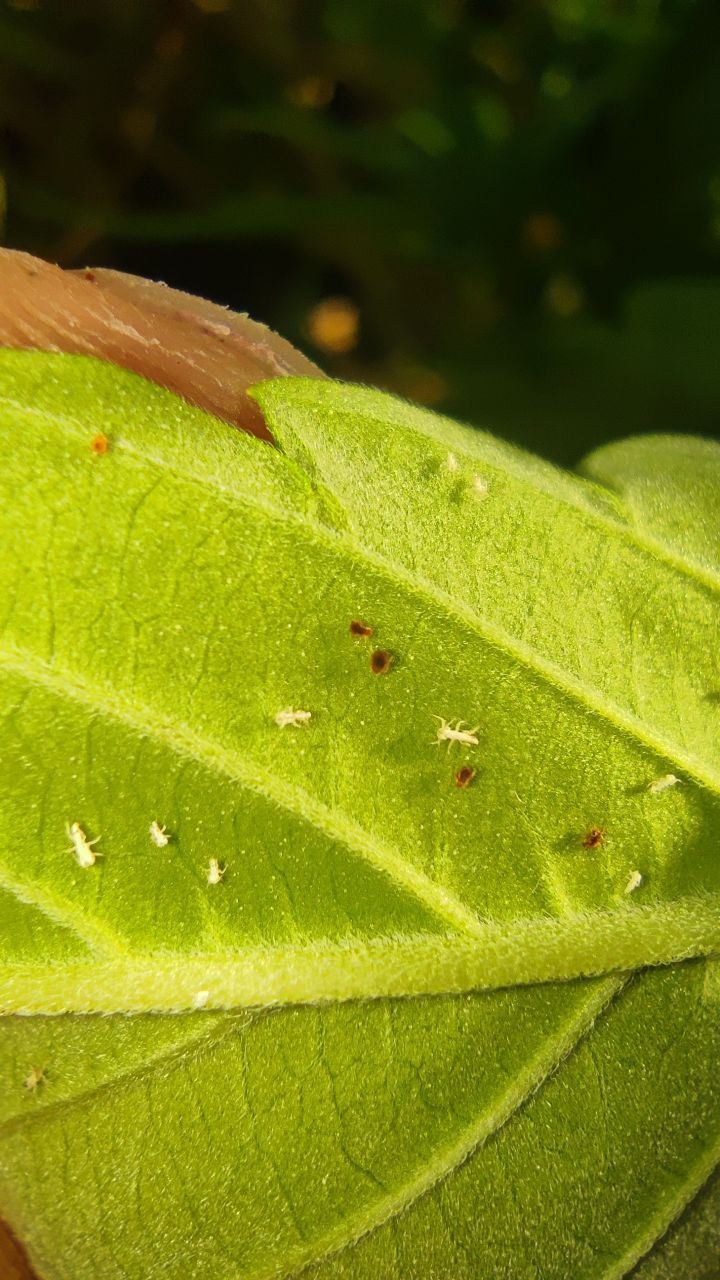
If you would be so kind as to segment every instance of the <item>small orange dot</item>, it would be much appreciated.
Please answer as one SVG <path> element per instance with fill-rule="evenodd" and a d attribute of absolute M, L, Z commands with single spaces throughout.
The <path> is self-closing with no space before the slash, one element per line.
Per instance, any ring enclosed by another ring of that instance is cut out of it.
<path fill-rule="evenodd" d="M 378 649 L 373 652 L 370 659 L 370 665 L 371 669 L 374 674 L 384 674 L 388 672 L 391 666 L 393 659 L 391 654 L 386 651 Z"/>
<path fill-rule="evenodd" d="M 356 637 L 368 637 L 373 635 L 373 628 L 364 622 L 357 620 L 353 620 L 349 626 L 350 634 Z"/>
<path fill-rule="evenodd" d="M 108 452 L 110 444 L 109 438 L 102 433 L 98 433 L 94 437 L 91 443 L 91 450 L 94 455 L 103 455 Z"/>
<path fill-rule="evenodd" d="M 475 775 L 475 770 L 472 766 L 464 765 L 455 773 L 455 783 L 458 788 L 463 789 L 467 788 L 472 781 Z"/>
<path fill-rule="evenodd" d="M 346 354 L 355 349 L 359 341 L 360 329 L 360 316 L 358 307 L 351 299 L 337 296 L 322 299 L 309 311 L 306 320 L 306 328 L 311 341 L 321 350 L 329 354 Z"/>
<path fill-rule="evenodd" d="M 591 828 L 582 840 L 582 846 L 586 849 L 596 849 L 602 845 L 605 834 L 604 830 L 596 826 Z"/>

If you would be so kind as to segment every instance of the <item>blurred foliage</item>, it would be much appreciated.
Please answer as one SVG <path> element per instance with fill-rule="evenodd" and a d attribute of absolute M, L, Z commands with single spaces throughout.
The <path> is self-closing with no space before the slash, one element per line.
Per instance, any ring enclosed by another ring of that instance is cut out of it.
<path fill-rule="evenodd" d="M 0 118 L 6 242 L 70 265 L 103 264 L 148 275 L 250 311 L 308 350 L 335 376 L 371 382 L 483 424 L 569 463 L 602 439 L 641 430 L 688 430 L 720 435 L 720 4 L 711 0 L 320 0 L 0 0 Z"/>

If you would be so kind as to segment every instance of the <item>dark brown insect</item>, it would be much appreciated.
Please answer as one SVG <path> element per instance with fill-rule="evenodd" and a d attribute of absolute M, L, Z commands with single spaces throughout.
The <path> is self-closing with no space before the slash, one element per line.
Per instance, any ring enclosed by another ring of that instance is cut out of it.
<path fill-rule="evenodd" d="M 373 652 L 370 659 L 370 665 L 371 669 L 374 674 L 384 674 L 388 672 L 392 664 L 393 659 L 391 654 L 384 650 L 378 649 Z"/>
<path fill-rule="evenodd" d="M 352 620 L 349 629 L 351 635 L 355 637 L 368 637 L 373 635 L 373 628 L 361 621 L 357 620 Z"/>
<path fill-rule="evenodd" d="M 583 848 L 588 849 L 595 849 L 600 847 L 603 842 L 605 834 L 604 830 L 594 825 L 586 834 L 582 841 Z"/>
<path fill-rule="evenodd" d="M 91 450 L 94 455 L 103 455 L 107 453 L 109 448 L 110 442 L 107 436 L 102 433 L 97 433 L 94 437 L 91 443 Z"/>
<path fill-rule="evenodd" d="M 457 771 L 455 775 L 455 784 L 458 788 L 463 789 L 467 788 L 472 781 L 475 775 L 475 769 L 469 765 L 462 765 Z"/>

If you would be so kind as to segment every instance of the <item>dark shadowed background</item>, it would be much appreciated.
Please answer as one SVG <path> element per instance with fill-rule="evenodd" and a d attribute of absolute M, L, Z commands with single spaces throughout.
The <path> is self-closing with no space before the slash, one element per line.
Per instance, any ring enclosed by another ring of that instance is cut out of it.
<path fill-rule="evenodd" d="M 285 333 L 335 376 L 374 383 L 490 428 L 569 464 L 603 439 L 640 431 L 720 431 L 720 2 L 704 0 L 350 0 L 0 0 L 0 196 L 5 242 L 69 265 L 102 264 L 153 277 L 248 311 Z"/>

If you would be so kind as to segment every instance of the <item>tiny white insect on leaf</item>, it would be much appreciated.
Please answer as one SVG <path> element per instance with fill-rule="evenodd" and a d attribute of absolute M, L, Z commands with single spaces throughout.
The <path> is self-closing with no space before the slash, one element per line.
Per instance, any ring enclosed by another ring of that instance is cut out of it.
<path fill-rule="evenodd" d="M 226 867 L 221 865 L 217 858 L 211 858 L 207 870 L 207 883 L 210 885 L 216 885 L 222 880 L 225 874 Z"/>
<path fill-rule="evenodd" d="M 77 821 L 71 824 L 66 824 L 66 829 L 72 845 L 72 850 L 79 865 L 86 869 L 95 864 L 97 857 L 103 856 L 101 852 L 92 847 L 97 844 L 101 837 L 89 840 Z"/>
<path fill-rule="evenodd" d="M 641 886 L 643 882 L 643 874 L 638 870 L 634 870 L 629 877 L 625 890 L 625 894 L 631 894 Z"/>
<path fill-rule="evenodd" d="M 452 472 L 456 472 L 459 468 L 458 459 L 454 453 L 450 452 L 447 456 L 446 463 L 447 469 Z"/>
<path fill-rule="evenodd" d="M 480 726 L 472 728 L 463 728 L 464 721 L 449 722 L 438 716 L 434 716 L 439 722 L 436 739 L 436 745 L 447 741 L 449 751 L 454 742 L 468 746 L 476 746 L 480 743 L 476 735 Z"/>
<path fill-rule="evenodd" d="M 166 827 L 161 825 L 154 819 L 149 827 L 149 833 L 152 841 L 157 847 L 161 848 L 166 846 L 170 843 L 171 835 L 167 831 Z"/>
<path fill-rule="evenodd" d="M 669 773 L 649 783 L 648 790 L 653 794 L 659 794 L 672 787 L 679 784 L 681 780 L 675 774 Z"/>
<path fill-rule="evenodd" d="M 312 712 L 304 710 L 296 710 L 291 708 L 276 712 L 275 719 L 276 724 L 281 728 L 289 726 L 294 726 L 298 727 L 307 723 L 311 718 Z"/>
<path fill-rule="evenodd" d="M 479 498 L 483 498 L 487 495 L 489 487 L 487 482 L 480 475 L 474 475 L 472 485 L 475 493 Z"/>
<path fill-rule="evenodd" d="M 205 990 L 198 991 L 192 1001 L 193 1008 L 198 1009 L 204 1008 L 207 1004 L 209 1000 L 209 991 Z"/>

